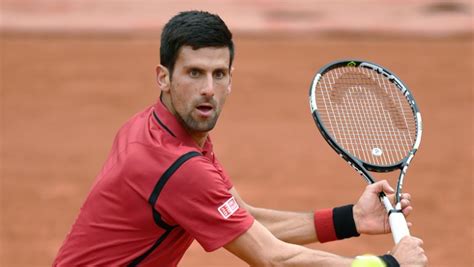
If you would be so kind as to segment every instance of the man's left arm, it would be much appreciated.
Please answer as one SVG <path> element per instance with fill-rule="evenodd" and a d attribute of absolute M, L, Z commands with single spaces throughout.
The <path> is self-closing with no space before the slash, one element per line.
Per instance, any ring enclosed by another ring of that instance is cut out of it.
<path fill-rule="evenodd" d="M 234 187 L 230 191 L 240 205 L 246 209 L 251 215 L 268 229 L 274 236 L 283 241 L 295 244 L 306 244 L 316 242 L 327 242 L 333 240 L 345 238 L 361 234 L 384 234 L 390 232 L 386 211 L 379 199 L 378 194 L 383 191 L 387 194 L 393 194 L 393 190 L 386 181 L 380 181 L 372 185 L 368 185 L 356 204 L 353 206 L 346 206 L 325 211 L 307 212 L 299 212 L 283 211 L 254 207 L 246 203 L 240 196 Z M 405 193 L 402 197 L 402 207 L 404 215 L 408 216 L 412 209 L 410 202 L 410 195 Z"/>

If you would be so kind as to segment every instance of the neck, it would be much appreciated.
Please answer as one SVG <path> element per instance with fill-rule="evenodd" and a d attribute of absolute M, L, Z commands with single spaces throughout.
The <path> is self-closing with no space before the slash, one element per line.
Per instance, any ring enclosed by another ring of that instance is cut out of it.
<path fill-rule="evenodd" d="M 207 138 L 208 134 L 207 132 L 205 133 L 200 133 L 202 132 L 196 133 L 191 133 L 186 127 L 186 129 L 191 136 L 192 138 L 200 148 L 203 148 L 205 142 Z"/>

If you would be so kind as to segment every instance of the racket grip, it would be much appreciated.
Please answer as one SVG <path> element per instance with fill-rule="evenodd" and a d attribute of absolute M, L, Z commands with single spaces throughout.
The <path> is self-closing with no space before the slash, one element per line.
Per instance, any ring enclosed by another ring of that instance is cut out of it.
<path fill-rule="evenodd" d="M 400 211 L 394 211 L 390 213 L 389 218 L 389 223 L 391 228 L 393 239 L 396 245 L 397 244 L 398 244 L 403 237 L 407 236 L 411 235 L 410 234 L 406 220 L 402 212 Z"/>

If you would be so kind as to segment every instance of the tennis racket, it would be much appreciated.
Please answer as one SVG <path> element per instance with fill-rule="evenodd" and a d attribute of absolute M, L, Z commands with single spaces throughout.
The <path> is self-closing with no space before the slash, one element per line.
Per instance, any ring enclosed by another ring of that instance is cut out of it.
<path fill-rule="evenodd" d="M 345 160 L 370 184 L 376 181 L 369 172 L 388 172 L 400 169 L 396 191 L 394 207 L 383 192 L 379 196 L 387 211 L 394 242 L 398 243 L 404 236 L 410 235 L 406 221 L 401 209 L 400 201 L 404 179 L 409 165 L 419 147 L 422 133 L 422 119 L 412 94 L 399 78 L 384 68 L 373 63 L 355 60 L 345 60 L 331 63 L 323 67 L 315 76 L 312 81 L 309 94 L 309 98 L 312 115 L 321 134 L 333 149 Z"/>

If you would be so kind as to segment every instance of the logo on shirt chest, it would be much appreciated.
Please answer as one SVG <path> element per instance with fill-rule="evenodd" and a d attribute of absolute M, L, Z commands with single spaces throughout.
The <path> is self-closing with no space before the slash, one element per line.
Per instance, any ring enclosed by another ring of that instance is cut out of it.
<path fill-rule="evenodd" d="M 223 218 L 227 219 L 239 209 L 239 205 L 238 204 L 235 200 L 234 197 L 232 197 L 229 199 L 222 205 L 218 208 L 219 213 L 221 214 Z"/>

